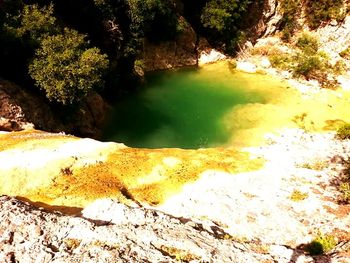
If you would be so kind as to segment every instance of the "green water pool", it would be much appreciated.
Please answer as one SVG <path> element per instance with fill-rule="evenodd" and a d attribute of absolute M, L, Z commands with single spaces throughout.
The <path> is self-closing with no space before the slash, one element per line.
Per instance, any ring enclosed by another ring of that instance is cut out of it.
<path fill-rule="evenodd" d="M 115 105 L 112 116 L 104 134 L 104 140 L 121 142 L 131 147 L 158 148 L 193 148 L 214 147 L 224 145 L 230 138 L 233 132 L 224 125 L 223 118 L 234 106 L 250 103 L 263 103 L 264 99 L 262 93 L 247 88 L 247 79 L 229 70 L 229 64 L 227 70 L 223 71 L 196 69 L 191 69 L 153 73 L 146 76 L 146 82 L 139 93 Z"/>

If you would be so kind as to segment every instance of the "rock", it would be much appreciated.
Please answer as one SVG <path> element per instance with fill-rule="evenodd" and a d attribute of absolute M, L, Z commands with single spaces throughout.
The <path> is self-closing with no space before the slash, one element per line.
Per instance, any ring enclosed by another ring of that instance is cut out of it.
<path fill-rule="evenodd" d="M 256 47 L 273 46 L 275 46 L 279 44 L 281 44 L 281 40 L 277 37 L 266 37 L 258 39 L 255 45 L 253 46 Z"/>
<path fill-rule="evenodd" d="M 61 214 L 45 212 L 13 198 L 2 196 L 0 200 L 0 232 L 5 231 L 13 234 L 12 242 L 7 238 L 0 239 L 0 262 L 22 262 L 26 263 L 35 262 L 176 262 L 180 260 L 188 262 L 259 262 L 272 260 L 271 256 L 254 251 L 254 246 L 248 243 L 243 245 L 225 236 L 224 232 L 217 227 L 206 227 L 190 220 L 172 217 L 156 211 L 140 208 L 131 208 L 122 204 L 114 204 L 122 210 L 127 221 L 119 221 L 118 225 L 110 222 L 94 222 L 78 217 L 65 216 Z M 38 227 L 41 229 L 41 236 L 32 230 Z"/>
<path fill-rule="evenodd" d="M 15 131 L 28 130 L 35 129 L 34 124 L 31 123 L 18 121 L 6 119 L 7 118 L 0 117 L 0 131 Z"/>
<path fill-rule="evenodd" d="M 250 32 L 251 36 L 254 41 L 259 38 L 269 36 L 274 34 L 278 29 L 282 19 L 282 14 L 280 8 L 280 1 L 276 0 L 264 0 L 263 3 L 263 8 L 262 12 L 258 12 L 259 16 L 259 17 L 256 22 L 250 30 L 247 30 Z M 257 5 L 256 8 L 261 9 L 261 5 Z"/>
<path fill-rule="evenodd" d="M 0 121 L 0 130 L 11 131 L 15 131 L 35 128 L 50 131 L 59 131 L 63 128 L 59 121 L 56 120 L 53 113 L 45 100 L 34 94 L 8 81 L 0 80 L 0 117 L 2 117 Z"/>
<path fill-rule="evenodd" d="M 346 16 L 344 20 L 339 24 L 336 27 L 333 22 L 325 26 L 320 27 L 314 32 L 319 39 L 320 40 L 321 48 L 333 57 L 337 57 L 339 53 L 346 49 L 347 45 L 343 43 L 350 43 L 350 16 Z"/>
<path fill-rule="evenodd" d="M 208 51 L 202 51 L 198 60 L 198 64 L 201 66 L 202 65 L 216 62 L 221 60 L 225 60 L 227 57 L 223 54 L 214 49 L 210 49 L 208 53 Z"/>
<path fill-rule="evenodd" d="M 262 58 L 262 59 L 260 63 L 261 67 L 265 68 L 269 68 L 271 67 L 271 63 L 269 59 L 266 57 Z"/>
<path fill-rule="evenodd" d="M 256 65 L 255 65 L 252 63 L 244 61 L 238 61 L 237 64 L 236 69 L 240 71 L 242 71 L 248 73 L 256 73 L 257 69 Z"/>
<path fill-rule="evenodd" d="M 186 25 L 182 33 L 173 41 L 166 41 L 159 43 L 153 43 L 150 41 L 146 40 L 144 44 L 144 55 L 143 60 L 145 65 L 144 70 L 146 71 L 150 71 L 166 69 L 182 67 L 187 66 L 197 66 L 197 36 L 195 32 L 188 22 L 182 17 L 180 17 L 184 25 Z"/>
<path fill-rule="evenodd" d="M 65 130 L 76 135 L 83 137 L 88 137 L 98 139 L 101 135 L 103 126 L 106 122 L 107 114 L 111 109 L 111 106 L 107 104 L 99 94 L 95 92 L 91 92 L 87 98 L 82 102 L 80 107 L 78 111 L 72 113 L 71 120 L 65 124 Z"/>
<path fill-rule="evenodd" d="M 342 76 L 338 76 L 337 79 L 338 83 L 341 85 L 342 89 L 349 91 L 350 89 L 350 74 L 348 75 Z"/>
<path fill-rule="evenodd" d="M 54 111 L 45 99 L 36 94 L 30 92 L 8 81 L 0 80 L 0 130 L 5 131 L 16 131 L 32 129 L 36 128 L 41 130 L 53 132 L 59 132 L 64 131 L 68 133 L 85 137 L 100 138 L 101 130 L 106 119 L 108 112 L 111 108 L 98 93 L 93 92 L 83 101 L 78 111 L 70 112 L 69 118 L 58 110 Z"/>

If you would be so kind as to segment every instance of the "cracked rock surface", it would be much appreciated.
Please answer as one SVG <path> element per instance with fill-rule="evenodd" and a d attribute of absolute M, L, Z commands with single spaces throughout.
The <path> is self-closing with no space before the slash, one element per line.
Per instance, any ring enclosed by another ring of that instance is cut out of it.
<path fill-rule="evenodd" d="M 316 259 L 304 255 L 300 256 L 298 251 L 284 246 L 272 245 L 268 252 L 264 245 L 253 241 L 247 242 L 235 240 L 219 227 L 212 223 L 203 224 L 182 218 L 176 218 L 154 210 L 127 206 L 111 200 L 104 201 L 117 208 L 113 212 L 120 211 L 119 220 L 103 221 L 63 215 L 59 213 L 49 213 L 11 197 L 3 196 L 0 199 L 0 262 L 139 262 L 281 262 L 294 262 L 293 259 L 300 259 L 296 262 L 344 262 L 338 260 L 339 256 L 335 255 L 333 259 L 321 257 Z"/>

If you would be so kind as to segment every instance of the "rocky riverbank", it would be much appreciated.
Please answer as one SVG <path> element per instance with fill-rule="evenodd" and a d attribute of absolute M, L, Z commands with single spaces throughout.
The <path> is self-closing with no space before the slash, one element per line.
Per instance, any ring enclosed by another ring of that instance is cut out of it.
<path fill-rule="evenodd" d="M 33 262 L 33 258 L 42 258 L 43 262 L 74 262 L 131 261 L 182 261 L 259 262 L 266 261 L 291 262 L 348 262 L 350 235 L 350 207 L 338 202 L 336 183 L 350 153 L 350 142 L 336 140 L 333 133 L 312 133 L 297 129 L 285 129 L 279 135 L 273 134 L 266 136 L 266 146 L 244 148 L 242 154 L 229 149 L 212 149 L 193 151 L 171 149 L 157 150 L 132 149 L 112 143 L 104 143 L 62 135 L 35 132 L 5 133 L 1 135 L 1 192 L 29 201 L 37 207 L 45 207 L 49 213 L 8 197 L 1 197 L 0 231 L 2 235 L 0 258 L 9 261 L 16 258 L 21 262 Z M 337 242 L 327 256 L 311 257 L 303 248 L 320 234 L 331 235 Z M 66 216 L 51 212 L 57 210 L 74 216 Z M 10 161 L 20 159 L 21 163 Z"/>

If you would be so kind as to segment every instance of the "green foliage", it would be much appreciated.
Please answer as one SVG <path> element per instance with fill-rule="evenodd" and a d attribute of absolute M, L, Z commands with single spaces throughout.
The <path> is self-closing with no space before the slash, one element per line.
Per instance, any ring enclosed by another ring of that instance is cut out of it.
<path fill-rule="evenodd" d="M 215 38 L 221 39 L 224 43 L 226 51 L 231 52 L 235 47 L 237 42 L 239 42 L 242 36 L 238 25 L 243 16 L 245 15 L 249 6 L 253 2 L 250 0 L 208 0 L 201 12 L 201 22 L 204 28 L 208 29 Z"/>
<path fill-rule="evenodd" d="M 14 18 L 19 25 L 16 27 L 9 26 L 9 30 L 13 30 L 18 37 L 23 37 L 26 35 L 28 35 L 32 41 L 39 42 L 41 38 L 54 34 L 59 32 L 59 29 L 56 24 L 56 19 L 53 15 L 54 9 L 53 4 L 41 8 L 36 4 L 34 5 L 25 5 L 20 15 Z"/>
<path fill-rule="evenodd" d="M 350 180 L 348 180 L 349 182 L 344 182 L 340 184 L 338 189 L 341 194 L 340 199 L 341 202 L 349 204 L 350 203 Z"/>
<path fill-rule="evenodd" d="M 268 56 L 272 66 L 278 68 L 285 70 L 291 69 L 290 68 L 293 63 L 293 59 L 294 60 L 292 55 L 281 52 L 274 52 L 274 53 Z"/>
<path fill-rule="evenodd" d="M 318 39 L 308 33 L 303 33 L 297 40 L 295 44 L 296 50 L 292 54 L 282 52 L 277 50 L 273 52 L 267 51 L 272 66 L 285 70 L 291 70 L 296 78 L 302 76 L 308 79 L 315 79 L 320 83 L 322 87 L 333 89 L 337 87 L 337 82 L 328 78 L 328 73 L 339 74 L 346 69 L 345 65 L 340 62 L 333 66 L 330 65 L 329 58 L 327 54 L 319 50 L 319 43 Z"/>
<path fill-rule="evenodd" d="M 232 0 L 209 0 L 203 9 L 201 16 L 201 20 L 204 26 L 219 31 L 225 30 L 229 27 L 234 25 L 234 23 L 238 21 L 246 10 L 251 1 L 245 0 L 246 1 Z"/>
<path fill-rule="evenodd" d="M 323 70 L 323 62 L 320 56 L 316 55 L 308 56 L 310 55 L 300 54 L 298 57 L 298 61 L 297 65 L 294 70 L 294 75 L 299 76 L 303 76 L 307 78 L 307 79 L 311 79 L 316 78 L 318 73 Z"/>
<path fill-rule="evenodd" d="M 283 15 L 281 23 L 281 27 L 283 28 L 282 33 L 282 40 L 287 41 L 289 41 L 294 33 L 298 26 L 297 21 L 297 17 L 300 12 L 300 10 L 301 0 L 282 0 L 281 3 L 281 9 L 283 13 Z"/>
<path fill-rule="evenodd" d="M 343 125 L 337 130 L 337 135 L 336 135 L 338 139 L 343 140 L 350 139 L 350 124 L 348 123 L 347 123 Z"/>
<path fill-rule="evenodd" d="M 304 54 L 308 55 L 312 55 L 316 54 L 319 48 L 319 42 L 317 38 L 308 33 L 306 33 L 304 32 L 297 40 L 296 45 Z"/>
<path fill-rule="evenodd" d="M 345 17 L 347 11 L 346 8 L 346 0 L 281 0 L 281 9 L 283 13 L 282 21 L 281 25 L 282 31 L 282 40 L 289 41 L 293 35 L 295 31 L 301 25 L 298 25 L 297 19 L 300 14 L 301 10 L 301 6 L 306 5 L 306 10 L 305 14 L 308 25 L 313 29 L 319 27 L 322 23 L 335 19 L 339 21 Z"/>
<path fill-rule="evenodd" d="M 321 23 L 325 21 L 329 21 L 333 19 L 340 20 L 344 18 L 346 14 L 345 1 L 346 0 L 312 0 L 308 1 L 308 2 L 306 14 L 308 16 L 306 17 L 309 25 L 313 29 L 321 25 Z"/>
<path fill-rule="evenodd" d="M 238 5 L 237 1 L 227 1 L 233 3 L 230 5 L 226 6 L 222 5 L 222 3 L 218 1 L 209 1 L 203 10 L 201 17 L 202 22 L 204 26 L 210 28 L 215 29 L 219 31 L 222 31 L 226 26 L 228 22 L 232 15 L 230 14 L 232 9 L 234 10 L 236 9 Z"/>
<path fill-rule="evenodd" d="M 36 52 L 35 58 L 29 66 L 29 74 L 35 81 L 37 86 L 44 90 L 49 100 L 59 102 L 63 104 L 70 104 L 84 96 L 94 87 L 103 84 L 102 77 L 103 72 L 108 68 L 108 63 L 107 56 L 101 54 L 99 49 L 95 48 L 88 48 L 84 36 L 73 30 L 65 29 L 63 34 L 45 37 L 42 41 L 40 47 Z"/>
<path fill-rule="evenodd" d="M 174 5 L 172 0 L 127 0 L 129 8 L 129 13 L 131 20 L 131 28 L 134 34 L 141 37 L 147 35 L 151 38 L 157 36 L 157 39 L 170 38 L 174 36 L 178 23 L 178 19 L 174 10 Z"/>
<path fill-rule="evenodd" d="M 331 235 L 327 235 L 320 233 L 319 233 L 311 243 L 306 246 L 306 250 L 311 254 L 309 255 L 319 255 L 327 253 L 334 249 L 337 244 L 338 243 L 336 238 L 335 237 Z"/>

